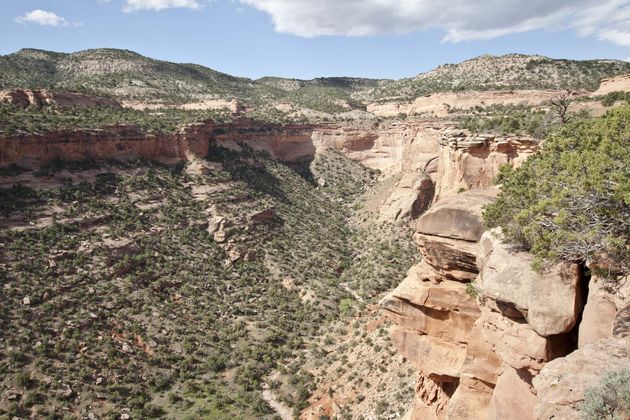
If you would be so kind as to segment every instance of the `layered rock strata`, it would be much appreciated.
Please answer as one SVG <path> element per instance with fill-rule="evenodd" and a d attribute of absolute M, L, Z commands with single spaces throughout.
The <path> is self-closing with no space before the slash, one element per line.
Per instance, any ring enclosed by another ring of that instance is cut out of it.
<path fill-rule="evenodd" d="M 23 108 L 33 107 L 38 108 L 42 108 L 46 106 L 75 107 L 87 107 L 104 106 L 118 108 L 122 107 L 120 103 L 112 99 L 100 97 L 90 96 L 78 93 L 68 92 L 53 92 L 46 90 L 12 89 L 14 90 L 4 90 L 0 91 L 0 104 L 4 103 Z"/>
<path fill-rule="evenodd" d="M 493 199 L 495 191 L 479 190 L 444 197 L 413 224 L 422 261 L 412 268 L 401 284 L 380 302 L 385 315 L 396 324 L 391 328 L 391 337 L 399 352 L 420 371 L 414 406 L 407 417 L 414 419 L 578 419 L 585 391 L 596 385 L 605 372 L 630 368 L 630 283 L 627 278 L 588 277 L 584 266 L 576 263 L 558 263 L 539 273 L 532 268 L 533 256 L 504 243 L 500 229 L 483 232 L 480 207 Z"/>
<path fill-rule="evenodd" d="M 120 159 L 141 158 L 174 162 L 184 160 L 190 157 L 203 157 L 207 155 L 210 141 L 216 141 L 227 147 L 238 147 L 238 143 L 244 142 L 256 149 L 265 150 L 278 159 L 289 161 L 311 158 L 316 151 L 310 136 L 316 127 L 308 125 L 264 125 L 247 119 L 243 120 L 238 119 L 230 123 L 220 124 L 209 122 L 191 124 L 172 134 L 147 134 L 135 126 L 114 126 L 99 130 L 74 130 L 51 132 L 39 135 L 19 135 L 0 139 L 0 166 L 15 164 L 27 166 L 39 166 L 58 158 L 66 160 L 102 159 L 113 158 Z"/>

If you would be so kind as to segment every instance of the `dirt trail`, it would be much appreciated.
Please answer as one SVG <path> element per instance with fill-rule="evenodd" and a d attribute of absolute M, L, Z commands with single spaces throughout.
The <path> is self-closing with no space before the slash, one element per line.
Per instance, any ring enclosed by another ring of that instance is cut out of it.
<path fill-rule="evenodd" d="M 271 407 L 281 418 L 283 420 L 293 420 L 294 418 L 292 414 L 292 410 L 291 409 L 275 399 L 275 396 L 270 389 L 265 389 L 262 393 L 263 398 Z"/>

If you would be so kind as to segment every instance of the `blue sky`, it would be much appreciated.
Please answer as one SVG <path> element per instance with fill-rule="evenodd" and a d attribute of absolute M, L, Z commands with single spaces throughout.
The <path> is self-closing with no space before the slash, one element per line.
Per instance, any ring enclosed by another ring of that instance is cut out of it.
<path fill-rule="evenodd" d="M 354 76 L 380 78 L 409 77 L 444 63 L 454 63 L 483 54 L 526 53 L 573 59 L 603 58 L 630 59 L 630 0 L 440 0 L 1 0 L 0 5 L 0 54 L 7 54 L 23 48 L 37 48 L 67 52 L 100 47 L 126 48 L 156 58 L 177 62 L 194 62 L 231 74 L 256 78 L 266 75 L 303 78 L 326 76 Z"/>

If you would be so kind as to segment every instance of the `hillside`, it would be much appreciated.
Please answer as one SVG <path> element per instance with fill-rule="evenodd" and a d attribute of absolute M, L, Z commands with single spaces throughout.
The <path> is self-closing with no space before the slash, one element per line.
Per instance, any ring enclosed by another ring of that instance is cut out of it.
<path fill-rule="evenodd" d="M 458 64 L 444 64 L 435 69 L 412 78 L 403 79 L 384 84 L 370 94 L 376 98 L 387 97 L 400 97 L 411 98 L 439 91 L 541 89 L 565 89 L 594 91 L 598 88 L 601 80 L 609 76 L 630 72 L 630 63 L 616 60 L 587 60 L 581 61 L 549 58 L 541 56 L 531 56 L 515 54 L 500 56 L 486 55 L 471 59 Z"/>
<path fill-rule="evenodd" d="M 240 152 L 213 146 L 206 160 L 169 168 L 149 162 L 55 162 L 35 172 L 16 168 L 3 171 L 1 195 L 0 260 L 4 297 L 2 306 L 3 344 L 0 369 L 11 398 L 0 401 L 0 416 L 83 416 L 89 411 L 106 418 L 130 412 L 135 419 L 167 415 L 176 418 L 222 417 L 259 418 L 272 414 L 259 391 L 273 370 L 285 404 L 297 413 L 304 408 L 317 378 L 303 368 L 303 357 L 318 357 L 321 348 L 305 344 L 325 339 L 337 342 L 338 333 L 327 329 L 331 320 L 346 319 L 374 295 L 387 291 L 412 263 L 413 251 L 409 236 L 394 229 L 372 237 L 364 227 L 350 225 L 354 204 L 371 183 L 374 173 L 335 152 L 323 153 L 301 171 L 326 180 L 325 188 L 309 182 L 289 167 L 245 146 Z M 380 346 L 371 353 L 396 366 L 390 373 L 406 376 L 407 368 L 386 355 L 393 350 L 381 332 Z M 395 400 L 380 407 L 397 412 L 409 400 Z M 389 387 L 379 393 L 394 394 Z M 354 338 L 361 344 L 366 337 Z"/>
<path fill-rule="evenodd" d="M 595 90 L 603 78 L 630 72 L 630 64 L 621 61 L 607 60 L 574 61 L 552 59 L 540 56 L 508 55 L 499 57 L 483 56 L 457 64 L 447 64 L 415 77 L 396 81 L 338 77 L 304 80 L 267 77 L 256 80 L 231 76 L 196 64 L 178 64 L 152 59 L 127 50 L 105 49 L 87 50 L 69 54 L 29 49 L 24 49 L 14 53 L 0 57 L 0 89 L 17 88 L 48 88 L 89 92 L 122 100 L 155 103 L 184 103 L 197 102 L 213 98 L 236 99 L 245 105 L 263 108 L 270 112 L 274 105 L 286 103 L 319 111 L 340 112 L 355 108 L 362 109 L 369 102 L 391 97 L 413 98 L 433 92 L 466 90 L 555 89 L 565 88 Z"/>

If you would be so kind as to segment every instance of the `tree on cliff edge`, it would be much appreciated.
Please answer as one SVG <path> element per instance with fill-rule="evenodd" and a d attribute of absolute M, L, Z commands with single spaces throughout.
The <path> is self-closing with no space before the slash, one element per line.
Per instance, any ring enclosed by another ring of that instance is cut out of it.
<path fill-rule="evenodd" d="M 503 189 L 496 201 L 484 209 L 484 220 L 489 227 L 502 227 L 507 240 L 522 245 L 539 258 L 538 262 L 565 260 L 588 262 L 591 267 L 605 268 L 617 274 L 630 273 L 630 105 L 611 111 L 601 118 L 573 121 L 547 139 L 542 150 L 533 155 L 517 170 L 503 169 L 498 177 Z"/>

